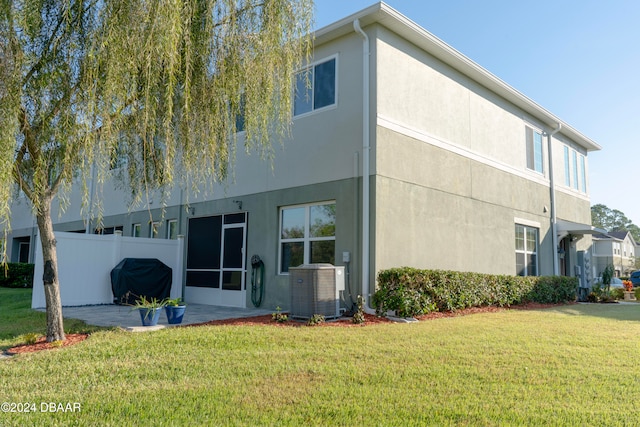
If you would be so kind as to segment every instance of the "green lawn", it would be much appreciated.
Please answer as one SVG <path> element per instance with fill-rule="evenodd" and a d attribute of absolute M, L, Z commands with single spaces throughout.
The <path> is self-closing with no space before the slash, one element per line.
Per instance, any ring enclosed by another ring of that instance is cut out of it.
<path fill-rule="evenodd" d="M 137 334 L 118 331 L 96 331 L 88 340 L 72 347 L 19 356 L 0 362 L 0 402 L 34 402 L 39 412 L 43 402 L 81 405 L 80 413 L 0 413 L 0 425 L 147 425 L 346 426 L 487 425 L 491 426 L 554 425 L 599 426 L 636 425 L 640 419 L 640 377 L 636 360 L 640 352 L 640 305 L 573 305 L 552 309 L 529 311 L 510 310 L 407 324 L 382 324 L 350 328 L 315 327 L 229 326 L 166 329 L 155 332 Z M 5 315 L 5 289 L 0 289 L 0 348 L 6 348 L 26 329 L 19 324 L 33 315 L 14 308 L 15 323 Z"/>
<path fill-rule="evenodd" d="M 21 343 L 21 335 L 29 333 L 36 333 L 42 335 L 46 334 L 46 316 L 44 312 L 35 311 L 30 309 L 32 289 L 19 288 L 13 289 L 0 287 L 0 350 L 16 344 Z M 70 319 L 65 321 L 65 332 L 70 333 L 87 332 L 91 332 L 101 329 L 96 327 L 87 325 L 83 322 L 75 319 Z"/>

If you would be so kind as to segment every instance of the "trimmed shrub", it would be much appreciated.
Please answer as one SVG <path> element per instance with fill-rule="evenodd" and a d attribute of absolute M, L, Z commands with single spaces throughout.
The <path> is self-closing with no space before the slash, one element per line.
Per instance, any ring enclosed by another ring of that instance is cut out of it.
<path fill-rule="evenodd" d="M 5 270 L 0 266 L 0 287 L 19 288 L 26 287 L 30 288 L 33 287 L 34 268 L 34 264 L 22 263 L 7 263 L 7 270 Z"/>
<path fill-rule="evenodd" d="M 377 313 L 383 315 L 388 311 L 394 311 L 398 316 L 405 317 L 415 316 L 435 311 L 453 311 L 470 307 L 493 306 L 508 306 L 527 302 L 550 303 L 558 303 L 574 301 L 576 297 L 577 279 L 563 276 L 541 277 L 528 277 L 459 272 L 438 270 L 423 270 L 407 267 L 382 270 L 378 275 L 378 289 L 374 295 L 372 301 Z"/>
<path fill-rule="evenodd" d="M 374 295 L 372 301 L 378 314 L 383 315 L 389 310 L 395 311 L 398 316 L 405 317 L 409 317 L 415 315 L 424 314 L 437 310 L 429 291 L 430 282 L 424 271 L 411 268 L 404 268 L 381 271 L 378 276 L 379 283 L 385 283 Z"/>
<path fill-rule="evenodd" d="M 576 300 L 577 278 L 562 276 L 543 276 L 541 277 L 536 277 L 535 284 L 527 296 L 526 301 L 542 303 L 563 303 Z"/>

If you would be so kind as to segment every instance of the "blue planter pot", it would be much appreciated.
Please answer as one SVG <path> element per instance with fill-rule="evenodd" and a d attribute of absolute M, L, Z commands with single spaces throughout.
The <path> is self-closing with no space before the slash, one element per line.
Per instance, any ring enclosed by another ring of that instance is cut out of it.
<path fill-rule="evenodd" d="M 143 326 L 153 326 L 157 325 L 161 311 L 161 308 L 151 309 L 143 308 L 139 308 L 138 310 L 140 314 Z"/>
<path fill-rule="evenodd" d="M 182 306 L 165 306 L 166 313 L 169 324 L 178 324 L 182 323 L 183 317 L 187 306 Z"/>

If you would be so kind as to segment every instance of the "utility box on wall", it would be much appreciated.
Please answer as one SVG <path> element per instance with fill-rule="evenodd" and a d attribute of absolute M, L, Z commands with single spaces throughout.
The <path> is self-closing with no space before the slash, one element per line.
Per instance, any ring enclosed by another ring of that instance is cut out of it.
<path fill-rule="evenodd" d="M 294 318 L 309 319 L 316 314 L 322 315 L 326 318 L 335 318 L 340 317 L 340 292 L 345 290 L 345 278 L 344 267 L 337 267 L 330 264 L 310 264 L 290 268 L 289 273 L 291 293 L 290 317 Z"/>
<path fill-rule="evenodd" d="M 591 290 L 593 283 L 591 272 L 591 256 L 590 251 L 577 251 L 577 257 L 576 276 L 578 277 L 579 283 L 578 281 L 577 297 L 579 301 L 587 301 L 587 298 Z"/>

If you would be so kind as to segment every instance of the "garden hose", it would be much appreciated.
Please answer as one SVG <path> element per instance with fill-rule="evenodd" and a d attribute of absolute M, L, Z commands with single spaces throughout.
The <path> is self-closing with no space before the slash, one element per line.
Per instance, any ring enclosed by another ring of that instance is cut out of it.
<path fill-rule="evenodd" d="M 264 264 L 258 255 L 254 255 L 251 259 L 252 268 L 251 281 L 251 296 L 252 302 L 255 307 L 259 307 L 262 303 L 264 295 Z"/>

